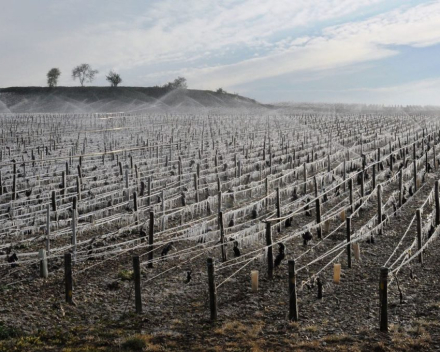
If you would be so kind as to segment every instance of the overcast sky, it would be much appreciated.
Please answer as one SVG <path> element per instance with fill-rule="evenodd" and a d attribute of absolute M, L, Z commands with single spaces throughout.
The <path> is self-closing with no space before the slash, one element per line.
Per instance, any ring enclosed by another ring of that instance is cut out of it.
<path fill-rule="evenodd" d="M 78 85 L 71 77 L 71 68 L 81 63 L 88 63 L 100 72 L 93 85 L 107 85 L 105 74 L 112 70 L 119 72 L 123 79 L 122 85 L 133 86 L 161 85 L 180 75 L 186 77 L 190 88 L 199 89 L 223 89 L 251 97 L 263 102 L 294 101 L 382 103 L 387 104 L 440 104 L 440 1 L 366 0 L 231 0 L 220 1 L 180 0 L 0 0 L 0 87 L 19 86 L 45 86 L 47 70 L 57 66 L 62 72 L 59 85 Z"/>

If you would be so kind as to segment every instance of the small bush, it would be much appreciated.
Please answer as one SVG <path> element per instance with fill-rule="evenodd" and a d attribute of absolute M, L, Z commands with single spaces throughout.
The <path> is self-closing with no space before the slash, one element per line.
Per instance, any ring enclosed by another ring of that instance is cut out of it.
<path fill-rule="evenodd" d="M 123 350 L 134 351 L 142 351 L 147 345 L 147 343 L 145 339 L 139 336 L 135 336 L 128 338 L 124 343 L 123 341 L 122 346 L 121 346 Z"/>

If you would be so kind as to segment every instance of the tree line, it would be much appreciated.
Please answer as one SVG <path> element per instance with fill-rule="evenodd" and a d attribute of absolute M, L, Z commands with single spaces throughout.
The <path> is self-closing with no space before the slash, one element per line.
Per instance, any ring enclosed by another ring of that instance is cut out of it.
<path fill-rule="evenodd" d="M 91 83 L 99 72 L 98 70 L 94 70 L 89 64 L 81 64 L 72 69 L 72 76 L 73 80 L 78 79 L 83 88 L 86 82 Z M 187 89 L 187 82 L 186 78 L 182 77 L 178 77 L 173 81 L 166 84 L 161 87 L 167 90 L 182 89 Z M 58 80 L 62 72 L 57 68 L 53 68 L 48 71 L 47 76 L 47 83 L 49 87 L 56 87 L 58 83 Z M 120 75 L 112 70 L 106 75 L 106 80 L 110 83 L 111 87 L 116 87 L 123 81 Z"/>

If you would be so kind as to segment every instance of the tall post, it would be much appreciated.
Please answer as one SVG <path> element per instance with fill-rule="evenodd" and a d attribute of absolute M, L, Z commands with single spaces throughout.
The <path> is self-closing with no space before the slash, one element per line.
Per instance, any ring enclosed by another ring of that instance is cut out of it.
<path fill-rule="evenodd" d="M 435 220 L 436 228 L 439 224 L 440 226 L 440 208 L 439 189 L 439 180 L 435 181 L 435 201 L 436 211 Z"/>
<path fill-rule="evenodd" d="M 79 177 L 77 175 L 76 179 L 77 193 L 78 200 L 81 200 L 81 182 Z"/>
<path fill-rule="evenodd" d="M 76 231 L 77 211 L 77 198 L 75 197 L 73 198 L 72 209 L 72 234 L 71 243 L 73 247 L 73 261 L 75 264 L 76 260 L 76 250 L 77 242 Z"/>
<path fill-rule="evenodd" d="M 198 185 L 198 180 L 197 175 L 195 172 L 193 176 L 194 178 L 194 182 L 195 196 L 195 200 L 197 203 L 201 200 L 199 198 Z"/>
<path fill-rule="evenodd" d="M 376 186 L 376 164 L 373 164 L 372 169 L 372 186 L 374 190 Z"/>
<path fill-rule="evenodd" d="M 351 248 L 351 215 L 346 218 L 346 230 L 347 244 L 346 248 L 347 254 L 347 262 L 348 268 L 351 268 L 352 267 Z"/>
<path fill-rule="evenodd" d="M 280 195 L 280 191 L 278 186 L 276 189 L 276 200 L 277 214 L 277 218 L 280 218 L 281 216 L 281 208 Z M 281 230 L 281 226 L 279 222 L 278 227 L 278 232 L 282 231 Z"/>
<path fill-rule="evenodd" d="M 148 197 L 147 201 L 147 205 L 150 206 L 151 206 L 151 195 L 152 185 L 152 181 L 151 177 L 152 176 L 148 177 L 147 184 Z"/>
<path fill-rule="evenodd" d="M 400 208 L 402 206 L 403 198 L 403 169 L 401 169 L 399 173 L 399 197 L 398 204 Z"/>
<path fill-rule="evenodd" d="M 320 223 L 321 223 L 321 199 L 319 198 L 318 197 L 315 201 L 316 207 L 316 221 L 318 225 L 317 234 L 317 236 L 320 240 L 322 237 L 322 227 Z"/>
<path fill-rule="evenodd" d="M 346 179 L 346 162 L 344 159 L 343 164 L 343 181 L 344 179 L 343 187 L 344 193 L 346 190 L 346 181 L 345 183 Z"/>
<path fill-rule="evenodd" d="M 72 270 L 72 266 L 71 253 L 65 253 L 64 257 L 65 277 L 65 296 L 66 302 L 72 304 L 73 302 L 73 292 L 72 294 L 73 289 Z"/>
<path fill-rule="evenodd" d="M 150 212 L 149 232 L 149 237 L 148 244 L 149 244 L 148 248 L 148 252 L 147 257 L 148 263 L 147 267 L 150 268 L 154 267 L 153 266 L 152 259 L 153 261 L 153 253 L 154 245 L 153 247 L 154 239 L 154 212 Z"/>
<path fill-rule="evenodd" d="M 271 224 L 268 220 L 268 222 L 266 222 L 266 240 L 267 252 L 268 272 L 268 278 L 271 279 L 273 278 L 273 268 L 274 264 L 273 259 L 272 235 L 271 230 Z"/>
<path fill-rule="evenodd" d="M 67 189 L 66 180 L 66 175 L 65 171 L 62 171 L 62 193 L 64 197 L 66 194 L 66 187 Z"/>
<path fill-rule="evenodd" d="M 289 260 L 288 263 L 289 285 L 289 320 L 298 321 L 298 310 L 297 301 L 296 284 L 295 261 L 293 260 Z"/>
<path fill-rule="evenodd" d="M 353 180 L 351 177 L 349 180 L 349 198 L 350 202 L 351 212 L 352 213 L 354 212 L 353 199 Z"/>
<path fill-rule="evenodd" d="M 365 195 L 365 191 L 364 182 L 365 182 L 364 171 L 361 171 L 361 199 L 362 197 L 360 204 L 364 203 L 363 202 L 363 199 Z"/>
<path fill-rule="evenodd" d="M 223 216 L 223 212 L 221 212 L 217 215 L 219 216 L 218 219 L 220 231 L 221 250 L 222 256 L 222 261 L 225 262 L 227 261 L 226 247 L 225 244 L 224 227 Z"/>
<path fill-rule="evenodd" d="M 51 193 L 51 197 L 52 211 L 56 212 L 57 210 L 56 198 L 56 194 L 54 190 Z"/>
<path fill-rule="evenodd" d="M 135 190 L 133 193 L 133 194 L 134 214 L 135 212 L 135 225 L 138 226 L 138 208 L 137 193 Z"/>
<path fill-rule="evenodd" d="M 377 192 L 377 206 L 378 220 L 378 224 L 381 224 L 382 222 L 382 186 L 380 185 L 378 185 Z M 382 225 L 379 230 L 379 234 L 382 234 Z"/>
<path fill-rule="evenodd" d="M 216 320 L 217 318 L 217 294 L 215 282 L 214 271 L 215 267 L 214 266 L 214 262 L 212 258 L 207 258 L 208 280 L 209 295 L 210 303 L 210 317 L 212 321 Z"/>
<path fill-rule="evenodd" d="M 417 190 L 417 167 L 416 160 L 413 160 L 413 170 L 414 186 L 414 192 L 418 191 Z"/>
<path fill-rule="evenodd" d="M 305 195 L 307 192 L 307 167 L 306 163 L 304 163 L 303 170 L 303 180 L 304 184 L 303 189 Z"/>
<path fill-rule="evenodd" d="M 220 178 L 217 178 L 218 190 L 218 212 L 219 214 L 222 210 L 222 198 L 221 187 Z"/>
<path fill-rule="evenodd" d="M 418 250 L 421 250 L 422 246 L 422 224 L 421 209 L 417 209 L 416 213 L 417 223 L 417 238 Z M 423 261 L 423 255 L 422 251 L 421 251 L 418 256 L 418 260 L 422 265 Z"/>
<path fill-rule="evenodd" d="M 51 205 L 47 204 L 46 217 L 46 250 L 49 255 L 50 252 L 50 206 Z"/>
<path fill-rule="evenodd" d="M 135 299 L 135 309 L 137 314 L 142 314 L 142 308 L 141 287 L 141 276 L 140 263 L 139 256 L 133 256 L 133 267 L 134 277 Z"/>
<path fill-rule="evenodd" d="M 388 313 L 387 315 L 388 301 L 387 297 L 388 289 L 388 268 L 383 267 L 380 270 L 379 296 L 380 302 L 380 331 L 384 332 L 388 332 Z"/>

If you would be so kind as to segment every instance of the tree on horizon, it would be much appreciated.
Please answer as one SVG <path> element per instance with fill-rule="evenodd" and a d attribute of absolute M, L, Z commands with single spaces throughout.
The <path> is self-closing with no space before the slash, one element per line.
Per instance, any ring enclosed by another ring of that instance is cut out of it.
<path fill-rule="evenodd" d="M 89 64 L 82 64 L 75 67 L 72 71 L 72 77 L 74 81 L 78 78 L 80 83 L 82 87 L 84 86 L 84 82 L 91 82 L 95 79 L 95 75 L 100 72 L 97 70 L 93 70 Z"/>
<path fill-rule="evenodd" d="M 59 69 L 57 68 L 53 68 L 47 72 L 47 83 L 49 87 L 56 87 L 58 82 L 58 79 L 61 73 Z"/>

